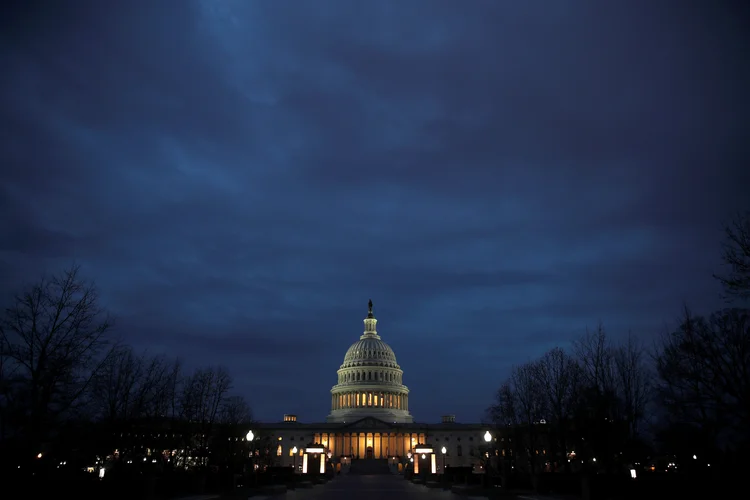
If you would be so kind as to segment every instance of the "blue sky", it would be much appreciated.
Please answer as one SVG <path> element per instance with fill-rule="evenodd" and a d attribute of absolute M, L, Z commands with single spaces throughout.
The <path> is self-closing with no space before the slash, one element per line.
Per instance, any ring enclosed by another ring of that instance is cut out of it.
<path fill-rule="evenodd" d="M 743 29 L 749 18 L 738 2 L 642 1 L 587 2 L 397 1 L 112 0 L 56 2 L 14 2 L 1 17 L 0 142 L 0 292 L 5 299 L 25 283 L 77 261 L 100 288 L 102 303 L 117 317 L 117 333 L 137 348 L 181 357 L 187 365 L 224 364 L 235 376 L 235 392 L 246 397 L 260 420 L 277 420 L 288 411 L 309 422 L 323 419 L 330 408 L 329 392 L 346 349 L 362 333 L 367 300 L 372 298 L 382 337 L 394 348 L 411 391 L 410 406 L 418 421 L 436 421 L 446 412 L 463 421 L 477 421 L 510 367 L 572 340 L 601 320 L 614 337 L 632 331 L 648 340 L 673 323 L 684 301 L 702 311 L 721 304 L 712 273 L 720 270 L 721 227 L 735 211 L 748 208 L 750 42 Z"/>

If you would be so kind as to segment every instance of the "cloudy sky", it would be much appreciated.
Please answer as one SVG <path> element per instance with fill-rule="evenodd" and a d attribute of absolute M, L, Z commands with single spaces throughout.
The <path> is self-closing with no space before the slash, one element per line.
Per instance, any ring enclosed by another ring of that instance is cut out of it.
<path fill-rule="evenodd" d="M 601 320 L 615 337 L 631 331 L 648 339 L 673 323 L 684 301 L 703 311 L 720 304 L 712 273 L 719 270 L 722 225 L 736 210 L 748 208 L 750 38 L 743 32 L 749 18 L 738 2 L 678 1 L 416 1 L 93 0 L 60 2 L 18 2 L 4 11 L 0 28 L 0 291 L 4 300 L 24 284 L 77 261 L 101 289 L 102 303 L 117 317 L 117 332 L 137 348 L 181 357 L 190 366 L 223 364 L 235 375 L 235 391 L 247 397 L 260 420 L 278 420 L 288 411 L 307 421 L 323 420 L 330 407 L 330 391 L 347 347 L 361 335 L 368 298 L 373 300 L 381 336 L 394 348 L 412 393 L 410 403 L 417 420 L 430 422 L 449 412 L 462 421 L 477 421 L 510 367 L 567 343 Z"/>

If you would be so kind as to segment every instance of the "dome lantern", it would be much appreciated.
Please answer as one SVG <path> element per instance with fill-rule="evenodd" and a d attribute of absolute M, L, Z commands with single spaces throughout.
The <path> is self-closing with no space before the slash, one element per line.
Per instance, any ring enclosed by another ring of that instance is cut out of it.
<path fill-rule="evenodd" d="M 364 320 L 365 328 L 364 332 L 360 339 L 363 339 L 369 337 L 376 338 L 380 338 L 376 330 L 377 319 L 374 317 L 373 310 L 373 304 L 371 298 L 368 303 L 368 312 L 367 316 Z"/>

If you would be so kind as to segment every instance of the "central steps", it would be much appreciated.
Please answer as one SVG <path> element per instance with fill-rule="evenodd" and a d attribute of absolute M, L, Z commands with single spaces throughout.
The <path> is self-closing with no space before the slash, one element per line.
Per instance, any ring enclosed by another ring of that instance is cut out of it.
<path fill-rule="evenodd" d="M 359 459 L 357 460 L 352 460 L 349 474 L 368 475 L 376 475 L 391 474 L 387 459 Z"/>

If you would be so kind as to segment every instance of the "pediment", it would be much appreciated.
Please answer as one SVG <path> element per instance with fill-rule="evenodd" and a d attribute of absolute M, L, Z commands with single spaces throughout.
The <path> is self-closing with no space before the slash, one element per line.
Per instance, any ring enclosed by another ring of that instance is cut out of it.
<path fill-rule="evenodd" d="M 387 428 L 391 428 L 392 424 L 376 418 L 372 417 L 365 417 L 361 419 L 351 423 L 344 424 L 341 428 L 354 429 L 368 429 Z"/>

